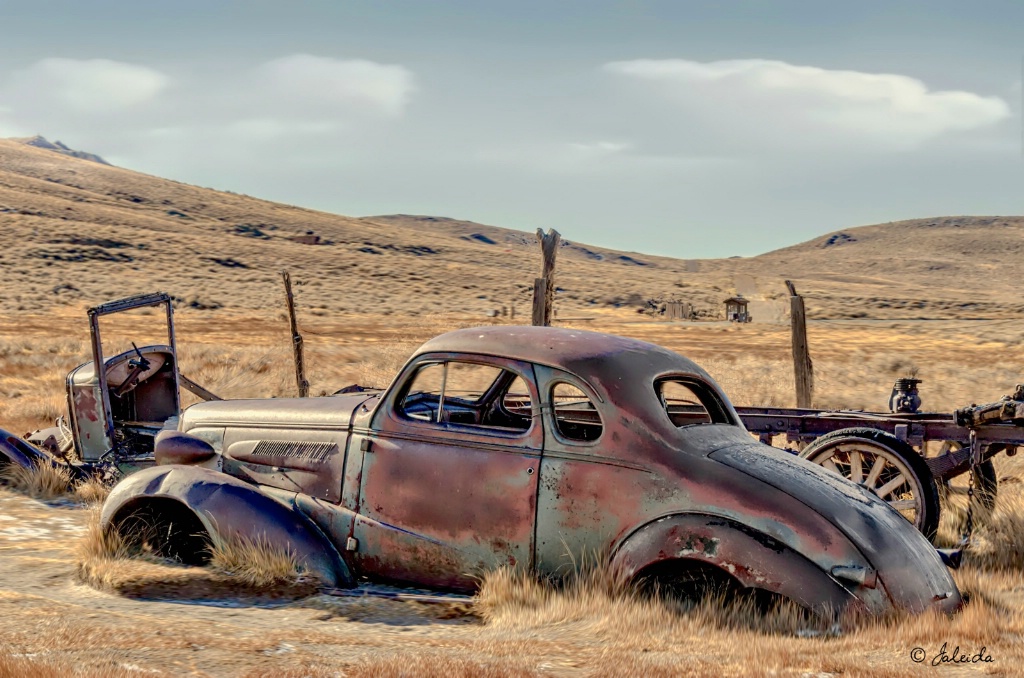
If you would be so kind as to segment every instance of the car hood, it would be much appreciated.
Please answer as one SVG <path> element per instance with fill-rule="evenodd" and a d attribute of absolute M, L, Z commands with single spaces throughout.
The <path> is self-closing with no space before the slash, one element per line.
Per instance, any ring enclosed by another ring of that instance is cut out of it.
<path fill-rule="evenodd" d="M 864 555 L 876 570 L 886 590 L 896 606 L 915 612 L 936 606 L 950 611 L 960 606 L 960 595 L 955 583 L 932 544 L 903 517 L 871 492 L 812 463 L 770 446 L 752 443 L 732 446 L 710 453 L 711 459 L 748 475 L 792 496 L 835 525 Z"/>
<path fill-rule="evenodd" d="M 179 430 L 186 431 L 199 426 L 263 426 L 329 429 L 348 428 L 353 415 L 360 406 L 376 396 L 363 393 L 328 397 L 253 399 L 212 401 L 195 404 L 183 412 Z"/>

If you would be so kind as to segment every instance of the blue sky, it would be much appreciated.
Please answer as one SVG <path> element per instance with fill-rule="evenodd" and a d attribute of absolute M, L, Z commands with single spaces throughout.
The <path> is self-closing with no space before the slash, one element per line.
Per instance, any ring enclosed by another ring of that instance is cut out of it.
<path fill-rule="evenodd" d="M 1021 146 L 1021 72 L 1024 2 L 613 2 L 259 2 L 0 2 L 0 137 L 41 133 L 138 171 L 349 215 L 408 213 L 441 215 L 524 229 L 556 227 L 569 239 L 623 249 L 688 258 L 756 254 L 849 226 L 919 217 L 960 214 L 1020 214 L 1024 158 Z"/>

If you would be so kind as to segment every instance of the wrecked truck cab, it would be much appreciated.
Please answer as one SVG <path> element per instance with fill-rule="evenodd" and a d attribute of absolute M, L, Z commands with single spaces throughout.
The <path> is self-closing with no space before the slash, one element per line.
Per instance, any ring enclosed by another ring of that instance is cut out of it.
<path fill-rule="evenodd" d="M 180 409 L 180 388 L 186 388 L 205 400 L 218 398 L 180 373 L 178 368 L 171 297 L 163 293 L 152 293 L 108 302 L 88 309 L 92 360 L 73 369 L 66 377 L 67 416 L 60 416 L 54 426 L 28 434 L 24 439 L 0 430 L 0 464 L 13 463 L 25 466 L 41 463 L 60 464 L 76 478 L 91 476 L 115 478 L 155 464 L 154 449 L 155 438 L 164 429 L 176 427 Z M 132 348 L 113 355 L 106 354 L 100 324 L 101 318 L 134 310 L 159 308 L 153 320 L 158 327 L 162 324 L 167 343 L 137 346 L 132 335 L 143 327 L 133 326 L 128 337 L 121 337 L 123 344 Z"/>
<path fill-rule="evenodd" d="M 145 346 L 103 360 L 102 381 L 93 361 L 83 364 L 68 374 L 67 381 L 70 425 L 77 454 L 82 460 L 98 460 L 116 445 L 127 450 L 139 461 L 152 457 L 155 435 L 164 428 L 168 420 L 180 413 L 178 394 L 177 369 L 174 351 L 170 346 Z"/>
<path fill-rule="evenodd" d="M 680 355 L 638 340 L 568 329 L 502 326 L 459 330 L 428 341 L 411 358 L 386 393 L 354 393 L 324 398 L 210 402 L 191 406 L 179 420 L 180 433 L 200 439 L 216 452 L 223 472 L 202 469 L 203 493 L 212 492 L 221 476 L 225 488 L 242 483 L 291 511 L 308 532 L 323 535 L 353 577 L 448 590 L 473 590 L 488 571 L 505 566 L 545 577 L 559 577 L 583 556 L 603 555 L 616 575 L 636 583 L 651 582 L 687 593 L 703 581 L 791 599 L 816 612 L 957 609 L 961 600 L 955 585 L 932 546 L 885 503 L 807 462 L 752 441 L 725 394 L 703 370 Z M 135 511 L 145 510 L 154 485 L 136 477 L 125 480 L 104 506 L 105 529 L 116 529 Z M 243 511 L 211 508 L 203 523 L 225 531 L 241 520 L 251 532 L 253 516 Z M 197 492 L 180 473 L 181 482 L 160 484 L 160 500 L 187 507 Z M 258 518 L 282 549 L 299 549 L 270 513 Z"/>

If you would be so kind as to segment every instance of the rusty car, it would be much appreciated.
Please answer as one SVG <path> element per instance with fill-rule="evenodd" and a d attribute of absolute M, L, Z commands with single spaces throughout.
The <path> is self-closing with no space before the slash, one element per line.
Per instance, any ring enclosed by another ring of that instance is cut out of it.
<path fill-rule="evenodd" d="M 155 437 L 155 466 L 132 473 L 115 486 L 101 509 L 101 525 L 128 538 L 144 531 L 159 554 L 190 563 L 203 563 L 211 539 L 260 538 L 293 554 L 305 570 L 329 587 L 344 588 L 368 580 L 454 591 L 473 591 L 488 570 L 509 566 L 544 577 L 561 577 L 585 554 L 602 554 L 617 576 L 691 596 L 709 585 L 792 600 L 814 612 L 958 609 L 961 595 L 938 553 L 913 526 L 873 493 L 808 461 L 758 442 L 748 433 L 726 395 L 704 370 L 680 355 L 646 342 L 598 333 L 545 327 L 492 326 L 449 332 L 419 347 L 386 390 L 351 389 L 330 397 L 215 401 L 196 403 Z"/>

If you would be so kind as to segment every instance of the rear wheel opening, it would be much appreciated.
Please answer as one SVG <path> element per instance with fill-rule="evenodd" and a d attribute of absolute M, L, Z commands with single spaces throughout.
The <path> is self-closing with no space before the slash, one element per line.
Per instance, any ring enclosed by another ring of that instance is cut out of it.
<path fill-rule="evenodd" d="M 751 613 L 763 617 L 795 604 L 785 596 L 763 589 L 745 587 L 731 575 L 719 567 L 707 563 L 685 559 L 665 561 L 649 566 L 636 575 L 632 585 L 643 595 L 660 597 L 670 602 L 681 604 L 684 610 L 689 610 L 705 602 L 719 604 L 723 607 L 735 606 L 734 611 L 745 617 Z M 797 605 L 800 615 L 809 617 L 809 613 Z"/>
<path fill-rule="evenodd" d="M 634 587 L 642 594 L 695 604 L 710 598 L 718 597 L 727 602 L 735 598 L 742 587 L 734 578 L 720 568 L 703 562 L 682 559 L 663 561 L 649 566 L 637 574 L 633 581 Z"/>
<path fill-rule="evenodd" d="M 201 521 L 190 509 L 180 502 L 172 499 L 150 499 L 122 510 L 112 523 L 112 528 L 116 530 L 131 548 L 162 558 L 172 559 L 187 565 L 204 565 L 209 561 L 211 554 L 211 539 Z"/>

